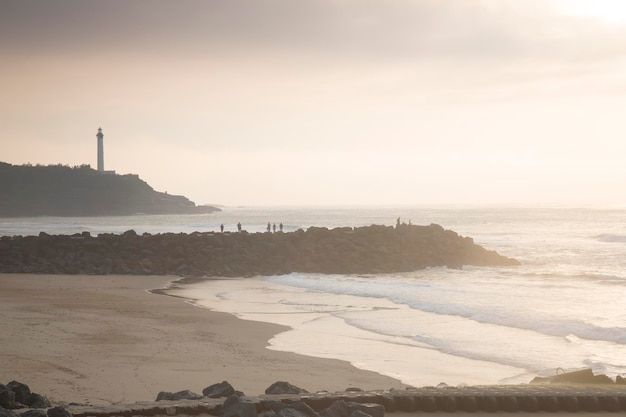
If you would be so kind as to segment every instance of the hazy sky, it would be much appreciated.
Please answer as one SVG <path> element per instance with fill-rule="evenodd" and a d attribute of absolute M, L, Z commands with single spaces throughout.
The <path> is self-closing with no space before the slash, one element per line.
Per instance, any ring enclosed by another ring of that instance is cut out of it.
<path fill-rule="evenodd" d="M 198 204 L 211 203 L 230 205 L 479 204 L 626 203 L 626 0 L 131 0 L 0 0 L 0 160 L 14 164 L 96 164 L 96 132 L 103 127 L 106 169 L 137 174 L 157 190 L 187 196 Z"/>

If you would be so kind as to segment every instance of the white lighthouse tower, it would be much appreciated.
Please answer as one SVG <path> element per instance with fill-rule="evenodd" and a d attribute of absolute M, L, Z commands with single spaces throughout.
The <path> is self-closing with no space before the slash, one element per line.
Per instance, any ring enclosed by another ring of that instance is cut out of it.
<path fill-rule="evenodd" d="M 103 137 L 103 135 L 101 126 L 98 130 L 97 137 L 97 170 L 100 172 L 104 172 L 104 166 Z"/>

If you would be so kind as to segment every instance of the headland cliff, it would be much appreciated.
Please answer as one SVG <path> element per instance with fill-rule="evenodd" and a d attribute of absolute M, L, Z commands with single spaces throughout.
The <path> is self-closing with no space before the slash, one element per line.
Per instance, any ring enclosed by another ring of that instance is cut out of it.
<path fill-rule="evenodd" d="M 63 165 L 36 166 L 28 165 L 13 165 L 0 162 L 0 217 L 63 216 L 105 216 L 147 214 L 192 214 L 219 211 L 217 207 L 199 206 L 185 197 L 156 191 L 136 175 L 120 175 L 110 172 L 99 172 L 86 165 L 71 168 Z"/>
<path fill-rule="evenodd" d="M 464 265 L 495 266 L 518 265 L 519 261 L 504 256 L 475 244 L 471 238 L 461 236 L 438 225 L 432 224 L 428 226 L 400 225 L 396 227 L 377 225 L 353 228 L 349 227 L 331 229 L 315 227 L 288 233 L 237 233 L 147 234 L 139 235 L 131 230 L 121 234 L 101 234 L 95 237 L 86 232 L 74 235 L 49 235 L 41 232 L 38 236 L 7 236 L 0 238 L 0 272 L 17 273 L 172 275 L 197 277 L 208 276 L 220 276 L 231 277 L 286 274 L 295 272 L 310 273 L 365 274 L 407 272 L 429 267 L 460 268 Z"/>

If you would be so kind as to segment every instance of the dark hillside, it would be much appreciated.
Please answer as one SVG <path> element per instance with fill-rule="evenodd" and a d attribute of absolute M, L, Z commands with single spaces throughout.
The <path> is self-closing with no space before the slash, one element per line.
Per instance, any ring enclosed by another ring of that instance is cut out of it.
<path fill-rule="evenodd" d="M 23 165 L 19 166 L 0 162 L 0 217 L 51 216 L 99 216 L 143 214 L 186 214 L 211 212 L 220 210 L 213 207 L 199 207 L 185 197 L 167 194 L 156 191 L 136 175 L 119 175 L 99 172 L 86 165 L 72 168 L 60 165 L 42 166 Z"/>

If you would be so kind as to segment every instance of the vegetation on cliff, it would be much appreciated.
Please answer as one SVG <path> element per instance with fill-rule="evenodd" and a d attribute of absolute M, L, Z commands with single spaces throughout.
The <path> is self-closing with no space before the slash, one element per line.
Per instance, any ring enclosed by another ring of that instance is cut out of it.
<path fill-rule="evenodd" d="M 114 173 L 105 173 L 94 170 L 88 165 L 73 167 L 59 165 L 41 166 L 24 165 L 18 166 L 0 162 L 0 217 L 53 216 L 100 216 L 144 214 L 187 214 L 220 211 L 216 208 L 208 206 L 197 206 L 185 197 L 158 192 L 136 175 L 118 175 Z"/>

